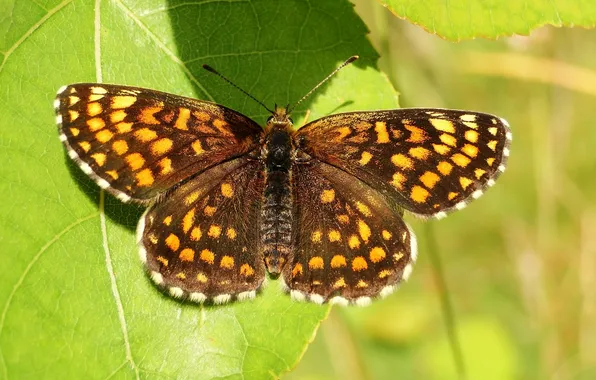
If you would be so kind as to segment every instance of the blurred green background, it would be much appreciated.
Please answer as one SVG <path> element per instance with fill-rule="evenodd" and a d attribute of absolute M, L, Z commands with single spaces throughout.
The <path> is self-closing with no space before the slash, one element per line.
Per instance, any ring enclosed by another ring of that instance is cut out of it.
<path fill-rule="evenodd" d="M 457 43 L 446 41 L 396 17 L 376 2 L 357 0 L 355 8 L 371 30 L 370 39 L 381 56 L 379 65 L 399 92 L 401 107 L 437 107 L 462 108 L 493 113 L 508 120 L 514 133 L 508 169 L 495 186 L 479 200 L 444 220 L 425 223 L 409 219 L 419 238 L 419 259 L 410 280 L 396 294 L 365 309 L 334 308 L 296 369 L 286 379 L 458 379 L 441 304 L 437 268 L 432 261 L 431 248 L 440 258 L 467 374 L 469 379 L 596 379 L 596 158 L 595 98 L 596 92 L 596 31 L 581 29 L 539 28 L 527 36 L 504 37 L 496 41 L 476 40 Z"/>

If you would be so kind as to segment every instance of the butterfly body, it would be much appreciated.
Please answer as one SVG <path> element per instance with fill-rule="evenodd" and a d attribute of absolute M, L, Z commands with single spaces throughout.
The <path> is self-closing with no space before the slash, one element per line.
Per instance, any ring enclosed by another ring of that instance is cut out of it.
<path fill-rule="evenodd" d="M 216 104 L 141 88 L 105 84 L 83 83 L 60 88 L 55 103 L 60 138 L 70 156 L 98 185 L 121 200 L 150 205 L 138 224 L 137 235 L 140 257 L 153 281 L 173 296 L 217 303 L 254 297 L 268 274 L 280 278 L 283 288 L 296 300 L 366 305 L 375 297 L 388 295 L 410 274 L 417 255 L 416 237 L 403 219 L 404 209 L 424 218 L 442 218 L 449 212 L 461 209 L 491 186 L 505 169 L 511 135 L 507 122 L 495 116 L 477 112 L 424 108 L 342 113 L 314 120 L 296 131 L 285 109 L 277 107 L 264 128 L 240 113 Z"/>
<path fill-rule="evenodd" d="M 291 135 L 292 131 L 292 124 L 287 115 L 285 109 L 276 107 L 276 112 L 268 121 L 265 131 L 269 131 L 264 139 L 264 143 L 260 159 L 264 162 L 266 170 L 265 174 L 266 178 L 263 196 L 263 204 L 261 214 L 261 234 L 263 255 L 268 272 L 274 276 L 278 276 L 287 260 L 291 251 L 293 219 L 292 184 L 292 163 L 295 150 Z"/>

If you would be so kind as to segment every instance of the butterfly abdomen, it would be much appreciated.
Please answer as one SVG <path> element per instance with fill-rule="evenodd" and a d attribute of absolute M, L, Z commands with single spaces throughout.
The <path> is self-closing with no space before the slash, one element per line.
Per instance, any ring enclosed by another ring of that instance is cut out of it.
<path fill-rule="evenodd" d="M 289 134 L 285 131 L 275 129 L 270 135 L 264 150 L 264 158 L 266 166 L 266 179 L 263 204 L 261 214 L 261 236 L 263 247 L 264 258 L 269 272 L 274 275 L 279 274 L 290 252 L 293 219 L 292 208 L 291 175 L 291 159 L 292 147 Z"/>

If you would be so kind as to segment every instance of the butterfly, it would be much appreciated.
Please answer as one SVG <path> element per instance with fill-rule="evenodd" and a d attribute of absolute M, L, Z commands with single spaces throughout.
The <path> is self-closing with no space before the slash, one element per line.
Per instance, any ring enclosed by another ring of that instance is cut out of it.
<path fill-rule="evenodd" d="M 122 201 L 149 205 L 138 224 L 137 234 L 140 256 L 152 280 L 173 297 L 218 304 L 255 297 L 268 275 L 278 279 L 293 299 L 324 303 L 368 305 L 373 298 L 386 296 L 410 275 L 417 253 L 416 237 L 403 218 L 404 210 L 423 218 L 441 218 L 481 196 L 505 169 L 512 134 L 505 120 L 485 113 L 431 108 L 398 109 L 341 113 L 314 120 L 295 131 L 288 108 L 275 106 L 264 128 L 243 114 L 218 104 L 142 88 L 98 83 L 79 83 L 60 88 L 54 103 L 60 138 L 69 157 L 103 189 Z"/>

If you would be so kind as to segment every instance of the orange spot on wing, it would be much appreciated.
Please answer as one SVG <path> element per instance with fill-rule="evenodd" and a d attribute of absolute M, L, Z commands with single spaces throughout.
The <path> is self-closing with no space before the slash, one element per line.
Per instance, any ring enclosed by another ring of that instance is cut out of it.
<path fill-rule="evenodd" d="M 161 256 L 157 256 L 156 259 L 159 262 L 164 266 L 167 267 L 169 263 L 169 262 L 165 257 Z"/>
<path fill-rule="evenodd" d="M 102 110 L 101 104 L 96 102 L 92 102 L 87 104 L 87 112 L 88 116 L 95 116 L 101 114 Z"/>
<path fill-rule="evenodd" d="M 165 240 L 165 245 L 173 251 L 177 251 L 179 247 L 180 243 L 180 241 L 178 237 L 174 234 L 170 234 Z"/>
<path fill-rule="evenodd" d="M 465 167 L 471 162 L 470 158 L 467 157 L 460 153 L 457 153 L 451 156 L 451 160 L 457 165 L 461 167 Z"/>
<path fill-rule="evenodd" d="M 332 259 L 330 264 L 332 268 L 336 269 L 341 267 L 345 267 L 347 265 L 345 256 L 341 255 L 334 255 Z"/>
<path fill-rule="evenodd" d="M 148 142 L 153 140 L 157 137 L 157 133 L 154 131 L 150 129 L 146 128 L 137 129 L 134 133 L 135 138 L 142 142 Z"/>
<path fill-rule="evenodd" d="M 199 121 L 204 122 L 208 121 L 210 120 L 210 116 L 207 112 L 201 111 L 193 111 L 193 113 L 192 113 Z"/>
<path fill-rule="evenodd" d="M 321 192 L 320 199 L 322 203 L 328 203 L 332 202 L 335 198 L 335 191 L 332 189 L 327 189 L 329 190 L 324 190 Z"/>
<path fill-rule="evenodd" d="M 413 186 L 411 191 L 410 198 L 414 201 L 418 203 L 424 203 L 428 197 L 430 195 L 428 191 L 422 187 L 415 185 L 417 186 Z"/>
<path fill-rule="evenodd" d="M 221 186 L 221 192 L 223 196 L 227 198 L 231 198 L 232 197 L 234 193 L 233 186 L 229 183 L 223 183 Z"/>
<path fill-rule="evenodd" d="M 297 262 L 292 270 L 292 277 L 296 277 L 296 276 L 304 274 L 303 273 L 303 268 L 302 264 L 298 263 Z"/>
<path fill-rule="evenodd" d="M 480 179 L 486 172 L 485 170 L 478 168 L 474 170 L 475 174 L 475 175 L 477 179 Z"/>
<path fill-rule="evenodd" d="M 427 188 L 432 189 L 440 179 L 440 178 L 436 173 L 428 171 L 426 171 L 419 179 Z"/>
<path fill-rule="evenodd" d="M 473 181 L 466 177 L 460 177 L 459 180 L 461 186 L 464 190 L 468 188 L 473 182 Z"/>
<path fill-rule="evenodd" d="M 199 192 L 197 191 L 195 191 L 188 195 L 184 198 L 184 203 L 187 205 L 189 205 L 193 203 L 197 200 L 199 196 Z"/>
<path fill-rule="evenodd" d="M 199 227 L 197 226 L 191 230 L 190 238 L 194 241 L 199 241 L 202 235 L 202 233 Z"/>
<path fill-rule="evenodd" d="M 369 254 L 369 257 L 372 263 L 377 263 L 381 261 L 386 258 L 386 253 L 384 249 L 380 247 L 375 247 L 373 248 L 372 248 Z"/>
<path fill-rule="evenodd" d="M 448 146 L 441 144 L 433 144 L 433 148 L 438 154 L 445 155 L 449 152 L 451 148 L 448 147 Z"/>
<path fill-rule="evenodd" d="M 101 129 L 105 127 L 105 122 L 103 119 L 99 118 L 94 118 L 87 120 L 87 124 L 91 132 L 94 132 Z"/>
<path fill-rule="evenodd" d="M 361 256 L 356 256 L 352 261 L 352 270 L 356 272 L 360 271 L 365 270 L 369 267 L 365 259 Z"/>
<path fill-rule="evenodd" d="M 154 183 L 154 179 L 153 174 L 150 169 L 146 168 L 136 174 L 137 184 L 138 186 L 143 187 L 152 185 Z"/>
<path fill-rule="evenodd" d="M 438 130 L 443 132 L 454 133 L 455 133 L 455 129 L 453 124 L 451 121 L 443 119 L 436 119 L 432 118 L 434 119 L 429 119 L 429 120 L 434 127 Z"/>
<path fill-rule="evenodd" d="M 402 154 L 396 154 L 391 157 L 391 159 L 392 163 L 396 166 L 403 169 L 410 169 L 413 167 L 413 163 L 411 159 L 406 156 Z"/>
<path fill-rule="evenodd" d="M 391 275 L 392 272 L 388 270 L 383 270 L 379 272 L 378 277 L 378 278 L 382 279 L 387 277 Z"/>
<path fill-rule="evenodd" d="M 405 141 L 409 142 L 416 143 L 421 143 L 427 140 L 429 138 L 428 137 L 425 131 L 420 128 L 407 124 L 405 124 L 404 127 L 410 131 L 410 135 L 408 139 Z"/>
<path fill-rule="evenodd" d="M 162 138 L 152 143 L 151 148 L 151 153 L 155 156 L 159 156 L 164 154 L 170 151 L 173 145 L 173 141 L 171 139 L 167 138 Z"/>
<path fill-rule="evenodd" d="M 128 150 L 128 144 L 123 140 L 117 140 L 112 143 L 112 149 L 119 155 L 121 155 L 127 152 Z"/>
<path fill-rule="evenodd" d="M 358 229 L 361 239 L 367 243 L 371 235 L 371 231 L 368 225 L 362 220 L 358 220 L 357 225 L 358 223 Z"/>
<path fill-rule="evenodd" d="M 124 134 L 130 132 L 132 129 L 133 122 L 121 122 L 115 125 L 115 126 L 119 134 Z"/>
<path fill-rule="evenodd" d="M 161 124 L 161 122 L 155 118 L 154 114 L 162 110 L 164 106 L 153 106 L 151 107 L 146 107 L 142 108 L 140 113 L 138 117 L 140 122 L 147 124 L 152 124 L 154 125 Z"/>
<path fill-rule="evenodd" d="M 113 137 L 113 133 L 107 129 L 103 129 L 96 133 L 95 137 L 99 142 L 104 143 L 108 141 Z"/>
<path fill-rule="evenodd" d="M 364 151 L 366 152 L 362 152 L 361 157 L 360 161 L 359 159 L 359 163 L 362 167 L 363 166 L 369 163 L 373 156 L 371 153 Z"/>
<path fill-rule="evenodd" d="M 201 260 L 210 264 L 213 264 L 214 262 L 214 253 L 211 251 L 207 249 L 203 249 L 200 254 L 200 258 Z"/>
<path fill-rule="evenodd" d="M 194 261 L 195 250 L 188 248 L 186 248 L 182 250 L 179 255 L 179 259 L 182 261 L 190 262 Z"/>
<path fill-rule="evenodd" d="M 246 277 L 252 276 L 255 272 L 253 268 L 248 264 L 243 264 L 240 268 L 240 274 Z"/>
<path fill-rule="evenodd" d="M 223 256 L 220 262 L 220 267 L 227 269 L 232 269 L 234 266 L 234 258 L 230 256 L 224 255 L 226 256 Z"/>
<path fill-rule="evenodd" d="M 217 210 L 217 208 L 212 206 L 206 206 L 203 211 L 206 216 L 213 216 Z"/>
<path fill-rule="evenodd" d="M 310 258 L 308 265 L 311 270 L 318 269 L 323 269 L 324 267 L 324 262 L 322 257 L 317 256 Z"/>
<path fill-rule="evenodd" d="M 356 249 L 360 247 L 360 241 L 357 235 L 351 235 L 348 240 L 348 246 L 352 249 Z"/>
<path fill-rule="evenodd" d="M 208 236 L 212 238 L 217 238 L 220 236 L 221 232 L 221 227 L 217 225 L 211 225 L 208 231 Z"/>
<path fill-rule="evenodd" d="M 465 139 L 473 143 L 476 143 L 478 140 L 478 132 L 474 130 L 467 130 L 465 133 Z"/>
<path fill-rule="evenodd" d="M 337 216 L 337 220 L 342 224 L 347 224 L 349 223 L 349 219 L 348 215 L 342 214 Z"/>
<path fill-rule="evenodd" d="M 197 156 L 198 155 L 205 153 L 204 149 L 202 147 L 201 141 L 197 139 L 191 145 L 191 146 Z"/>
<path fill-rule="evenodd" d="M 440 135 L 439 138 L 443 143 L 449 146 L 454 147 L 456 146 L 456 141 L 457 141 L 455 137 L 451 135 L 444 133 Z"/>
<path fill-rule="evenodd" d="M 338 132 L 338 135 L 332 139 L 334 140 L 332 141 L 340 142 L 344 140 L 344 138 L 350 134 L 351 134 L 351 129 L 348 127 L 340 127 L 333 130 L 334 132 Z"/>
<path fill-rule="evenodd" d="M 395 172 L 392 177 L 392 181 L 389 183 L 392 185 L 396 188 L 400 190 L 404 189 L 403 188 L 403 185 L 406 180 L 406 178 L 402 173 L 398 172 Z"/>
<path fill-rule="evenodd" d="M 370 210 L 368 206 L 363 203 L 359 201 L 358 200 L 355 204 L 359 212 L 368 217 L 372 216 L 372 212 Z"/>
<path fill-rule="evenodd" d="M 453 165 L 446 161 L 441 161 L 437 166 L 438 171 L 443 175 L 445 176 L 449 175 L 453 167 Z"/>
<path fill-rule="evenodd" d="M 226 232 L 226 236 L 231 240 L 233 240 L 237 237 L 237 233 L 235 229 L 233 228 L 228 228 Z"/>
<path fill-rule="evenodd" d="M 166 175 L 172 172 L 173 170 L 172 166 L 171 165 L 172 161 L 168 158 L 166 157 L 164 158 L 158 162 L 158 164 L 161 168 L 160 174 L 165 175 Z"/>
<path fill-rule="evenodd" d="M 196 277 L 198 282 L 205 283 L 208 281 L 208 277 L 203 273 L 198 273 Z"/>
<path fill-rule="evenodd" d="M 187 212 L 183 218 L 183 221 L 182 225 L 184 233 L 186 233 L 189 231 L 193 224 L 195 219 L 195 209 L 193 208 Z"/>
<path fill-rule="evenodd" d="M 339 231 L 335 230 L 331 230 L 328 234 L 328 238 L 330 242 L 336 242 L 340 240 L 341 239 L 341 235 Z"/>
<path fill-rule="evenodd" d="M 337 289 L 342 288 L 346 286 L 346 283 L 344 277 L 340 277 L 339 279 L 334 282 L 333 287 L 335 289 Z"/>
<path fill-rule="evenodd" d="M 380 121 L 375 123 L 375 131 L 377 134 L 377 143 L 387 143 L 390 141 L 388 132 L 387 131 L 387 126 L 385 122 Z"/>
<path fill-rule="evenodd" d="M 176 120 L 174 127 L 181 130 L 188 130 L 188 121 L 190 117 L 190 110 L 186 108 L 180 108 L 178 117 Z"/>
<path fill-rule="evenodd" d="M 91 156 L 95 161 L 98 166 L 101 167 L 105 164 L 106 159 L 106 155 L 103 153 L 94 153 L 96 154 L 92 154 Z"/>
<path fill-rule="evenodd" d="M 110 115 L 110 119 L 111 123 L 115 124 L 121 122 L 126 116 L 127 115 L 125 111 L 121 109 L 113 112 Z"/>
<path fill-rule="evenodd" d="M 427 159 L 431 152 L 427 149 L 422 147 L 414 147 L 409 150 L 409 155 L 413 157 L 418 159 L 423 160 Z"/>
<path fill-rule="evenodd" d="M 320 231 L 314 231 L 311 235 L 311 240 L 312 242 L 317 243 L 321 242 L 322 234 Z"/>
<path fill-rule="evenodd" d="M 112 108 L 115 109 L 127 108 L 129 107 L 136 102 L 137 98 L 134 96 L 114 96 L 112 99 Z"/>
<path fill-rule="evenodd" d="M 145 161 L 141 154 L 139 153 L 134 153 L 127 155 L 125 158 L 125 160 L 128 164 L 132 170 L 136 170 L 142 168 L 145 162 Z"/>
<path fill-rule="evenodd" d="M 470 157 L 474 158 L 476 157 L 478 153 L 478 149 L 476 146 L 468 144 L 467 144 L 461 149 L 463 153 L 464 153 Z"/>

